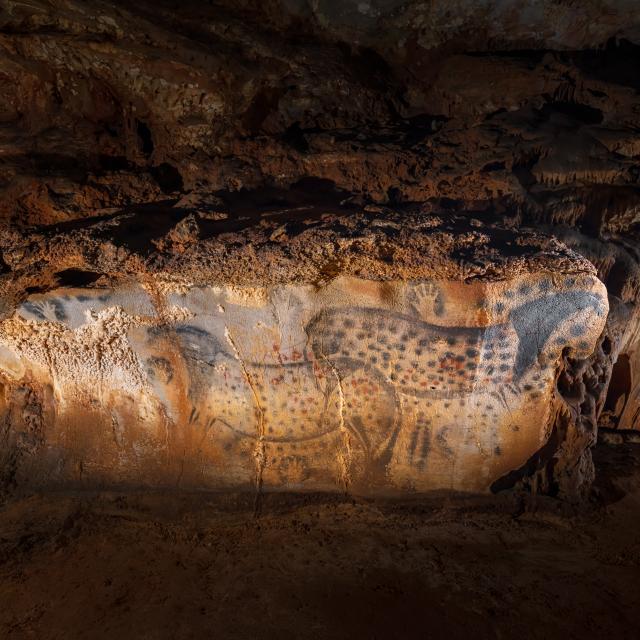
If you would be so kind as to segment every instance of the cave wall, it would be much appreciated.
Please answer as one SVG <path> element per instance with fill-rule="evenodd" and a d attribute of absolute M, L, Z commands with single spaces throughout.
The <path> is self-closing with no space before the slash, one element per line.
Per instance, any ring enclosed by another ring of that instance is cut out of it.
<path fill-rule="evenodd" d="M 561 400 L 554 387 L 561 354 L 571 351 L 573 358 L 586 358 L 592 353 L 608 312 L 605 289 L 594 277 L 542 272 L 492 283 L 376 281 L 339 277 L 326 286 L 177 288 L 153 299 L 139 286 L 116 289 L 61 289 L 28 297 L 10 318 L 0 324 L 0 368 L 8 389 L 20 384 L 39 389 L 43 398 L 36 431 L 38 454 L 21 462 L 21 483 L 48 486 L 65 483 L 198 486 L 210 488 L 260 486 L 279 489 L 350 490 L 362 492 L 449 489 L 482 492 L 511 470 L 519 467 L 547 441 Z M 25 426 L 11 429 L 16 449 L 32 430 L 27 407 L 21 415 Z"/>
<path fill-rule="evenodd" d="M 588 272 L 578 256 L 588 259 L 607 292 L 608 317 L 603 328 L 598 315 L 588 321 L 588 351 L 577 349 L 578 336 L 557 347 L 537 414 L 541 424 L 507 437 L 502 406 L 483 435 L 500 443 L 478 447 L 469 442 L 472 424 L 482 424 L 482 412 L 436 419 L 433 407 L 428 438 L 405 424 L 379 482 L 386 487 L 497 489 L 519 484 L 574 492 L 592 476 L 588 452 L 598 428 L 640 429 L 640 260 L 639 119 L 640 9 L 635 1 L 571 2 L 517 0 L 436 2 L 272 0 L 268 2 L 86 2 L 6 2 L 0 13 L 0 317 L 3 328 L 20 326 L 21 344 L 5 336 L 1 345 L 4 484 L 9 487 L 35 452 L 49 451 L 47 477 L 126 479 L 110 469 L 123 418 L 112 417 L 128 403 L 105 382 L 94 399 L 90 367 L 103 348 L 96 334 L 105 314 L 120 315 L 121 333 L 114 337 L 135 366 L 148 408 L 131 410 L 134 443 L 175 420 L 174 448 L 153 445 L 160 458 L 130 468 L 140 481 L 189 477 L 178 453 L 182 436 L 193 453 L 191 409 L 204 416 L 208 394 L 223 394 L 215 380 L 191 381 L 190 354 L 175 330 L 203 312 L 183 303 L 184 318 L 161 316 L 163 304 L 177 312 L 170 295 L 210 295 L 229 286 L 256 287 L 270 300 L 284 267 L 303 290 L 300 317 L 344 307 L 354 294 L 345 284 L 344 299 L 325 307 L 311 300 L 342 282 L 394 282 L 404 292 L 422 282 L 448 293 L 479 278 L 482 291 L 460 301 L 448 327 L 490 331 L 472 320 L 476 302 L 521 277 L 536 279 L 549 270 L 549 254 L 567 256 L 557 273 Z M 388 421 L 378 444 L 350 444 L 353 460 L 345 462 L 343 436 L 330 445 L 332 463 L 315 486 L 344 486 L 373 473 L 375 453 L 395 430 L 392 413 L 415 414 L 387 371 L 375 373 L 363 359 L 366 377 L 332 363 L 332 377 L 383 381 L 385 390 L 371 411 Z M 458 221 L 436 243 L 420 244 L 409 232 L 422 228 L 415 211 L 441 221 Z M 275 478 L 315 477 L 295 455 L 280 453 L 281 471 L 260 461 Z M 255 465 L 268 433 L 247 440 L 238 467 L 255 482 Z M 175 355 L 183 381 L 163 390 L 153 381 L 167 375 L 144 364 L 150 359 L 171 362 Z M 128 325 L 141 317 L 167 346 L 152 355 Z M 364 307 L 409 318 L 408 310 L 374 294 Z M 84 353 L 67 394 L 61 391 L 69 374 L 55 359 Z M 377 264 L 374 274 L 352 268 L 346 247 Z M 518 252 L 533 259 L 523 274 L 503 270 Z M 213 331 L 211 340 L 240 367 L 226 335 Z M 316 423 L 329 422 L 344 436 L 343 414 L 330 418 L 317 409 Z M 329 367 L 312 349 L 302 352 L 306 367 Z M 518 323 L 539 322 L 538 308 L 524 306 Z M 62 428 L 66 414 L 94 416 L 96 429 L 74 419 Z M 529 246 L 531 228 L 558 244 Z M 245 398 L 241 421 L 255 422 L 251 400 Z M 581 323 L 574 317 L 557 321 L 570 335 Z M 511 305 L 490 322 L 513 322 Z M 323 402 L 336 402 L 334 388 L 316 392 Z M 437 461 L 419 471 L 422 448 Z M 418 363 L 410 375 L 427 375 L 428 361 Z M 117 383 L 120 364 L 103 362 Z M 521 389 L 516 411 L 525 411 L 527 393 Z M 422 309 L 411 321 L 432 323 Z M 255 372 L 242 371 L 244 391 Z M 270 326 L 286 342 L 288 328 Z M 32 345 L 51 355 L 33 359 Z M 76 409 L 61 409 L 77 397 L 83 399 Z M 473 234 L 491 228 L 484 243 Z M 491 450 L 482 464 L 472 459 Z M 153 476 L 154 463 L 166 470 Z"/>

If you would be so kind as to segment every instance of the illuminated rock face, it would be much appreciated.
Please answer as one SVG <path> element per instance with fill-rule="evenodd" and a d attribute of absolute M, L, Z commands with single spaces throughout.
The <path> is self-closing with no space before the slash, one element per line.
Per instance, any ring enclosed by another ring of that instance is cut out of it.
<path fill-rule="evenodd" d="M 638 178 L 640 111 L 640 3 L 634 0 L 582 3 L 551 0 L 452 1 L 320 0 L 181 2 L 136 1 L 32 0 L 3 3 L 0 22 L 0 493 L 26 482 L 278 487 L 362 491 L 408 491 L 442 487 L 484 490 L 531 479 L 531 489 L 586 486 L 594 471 L 588 460 L 598 427 L 640 429 L 640 197 Z M 606 284 L 610 310 L 602 335 L 603 292 L 588 276 Z"/>
<path fill-rule="evenodd" d="M 564 349 L 579 359 L 591 355 L 605 323 L 608 308 L 605 287 L 590 274 L 567 275 L 541 271 L 489 282 L 428 279 L 412 281 L 375 281 L 344 275 L 322 286 L 293 284 L 265 287 L 173 287 L 151 296 L 140 284 L 110 289 L 61 289 L 29 297 L 0 326 L 0 371 L 5 382 L 5 412 L 14 416 L 10 441 L 39 452 L 22 462 L 20 474 L 30 484 L 140 485 L 315 490 L 391 493 L 445 489 L 486 492 L 502 476 L 522 466 L 550 437 L 559 402 L 554 380 Z"/>

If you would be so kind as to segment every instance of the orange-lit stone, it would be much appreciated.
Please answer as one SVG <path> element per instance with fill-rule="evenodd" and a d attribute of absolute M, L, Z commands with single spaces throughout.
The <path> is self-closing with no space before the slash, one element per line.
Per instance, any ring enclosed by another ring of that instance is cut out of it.
<path fill-rule="evenodd" d="M 28 379 L 49 392 L 36 429 L 43 445 L 22 472 L 34 484 L 74 483 L 134 485 L 175 485 L 213 488 L 262 486 L 266 490 L 318 490 L 387 493 L 441 489 L 486 492 L 494 481 L 522 464 L 548 440 L 558 400 L 555 389 L 556 370 L 563 350 L 571 349 L 575 358 L 589 356 L 604 326 L 608 308 L 605 288 L 592 274 L 563 275 L 542 270 L 488 282 L 429 279 L 376 282 L 345 274 L 322 286 L 288 284 L 266 287 L 203 287 L 164 289 L 161 308 L 139 284 L 109 289 L 61 289 L 31 297 L 0 325 L 0 372 L 9 385 Z"/>

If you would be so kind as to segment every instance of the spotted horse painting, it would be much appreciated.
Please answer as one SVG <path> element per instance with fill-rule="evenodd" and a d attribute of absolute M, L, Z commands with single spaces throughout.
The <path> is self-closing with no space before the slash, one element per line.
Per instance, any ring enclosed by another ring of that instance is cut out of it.
<path fill-rule="evenodd" d="M 30 296 L 10 318 L 0 323 L 0 366 L 5 379 L 21 382 L 28 397 L 20 407 L 39 406 L 36 417 L 25 422 L 21 436 L 45 451 L 31 467 L 23 465 L 34 482 L 129 484 L 171 485 L 214 488 L 259 486 L 267 490 L 353 491 L 363 493 L 387 493 L 441 489 L 486 492 L 494 481 L 524 463 L 549 437 L 557 393 L 554 385 L 558 361 L 564 353 L 580 359 L 592 352 L 609 310 L 603 285 L 592 275 L 561 276 L 543 272 L 493 282 L 421 281 L 370 281 L 342 275 L 323 287 L 285 285 L 268 288 L 202 287 L 167 292 L 161 302 L 138 283 L 113 289 L 62 289 Z M 24 340 L 27 330 L 39 340 Z"/>

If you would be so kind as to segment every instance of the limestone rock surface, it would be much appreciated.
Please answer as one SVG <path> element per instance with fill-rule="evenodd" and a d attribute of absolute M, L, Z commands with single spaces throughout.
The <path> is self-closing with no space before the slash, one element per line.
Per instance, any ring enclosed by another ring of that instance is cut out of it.
<path fill-rule="evenodd" d="M 194 214 L 187 214 L 155 244 L 164 247 L 145 269 L 127 273 L 127 265 L 142 252 L 127 250 L 88 286 L 62 286 L 26 296 L 0 324 L 0 367 L 5 383 L 5 411 L 10 420 L 4 447 L 18 485 L 136 485 L 396 493 L 442 489 L 483 493 L 543 448 L 569 404 L 555 384 L 563 356 L 582 361 L 592 355 L 609 312 L 606 291 L 589 262 L 551 238 L 450 218 L 445 221 L 431 214 L 350 212 L 342 224 L 336 215 L 300 223 L 299 240 L 282 240 L 290 226 L 273 221 L 226 234 L 223 255 L 216 256 L 203 240 L 180 253 L 183 269 L 169 268 L 158 258 L 174 255 L 173 241 Z M 43 255 L 67 256 L 67 273 L 86 274 L 110 261 L 112 244 L 98 241 L 104 228 L 99 224 L 76 232 L 61 232 L 44 240 Z M 144 239 L 127 236 L 128 244 L 139 245 Z M 92 263 L 77 253 L 89 250 Z M 585 450 L 577 448 L 575 466 Z"/>
<path fill-rule="evenodd" d="M 513 487 L 580 495 L 593 476 L 590 453 L 598 428 L 640 430 L 640 79 L 640 7 L 635 0 L 533 1 L 270 0 L 266 2 L 9 0 L 0 7 L 0 443 L 2 492 L 24 484 L 104 483 L 325 489 L 345 491 L 499 490 Z"/>

